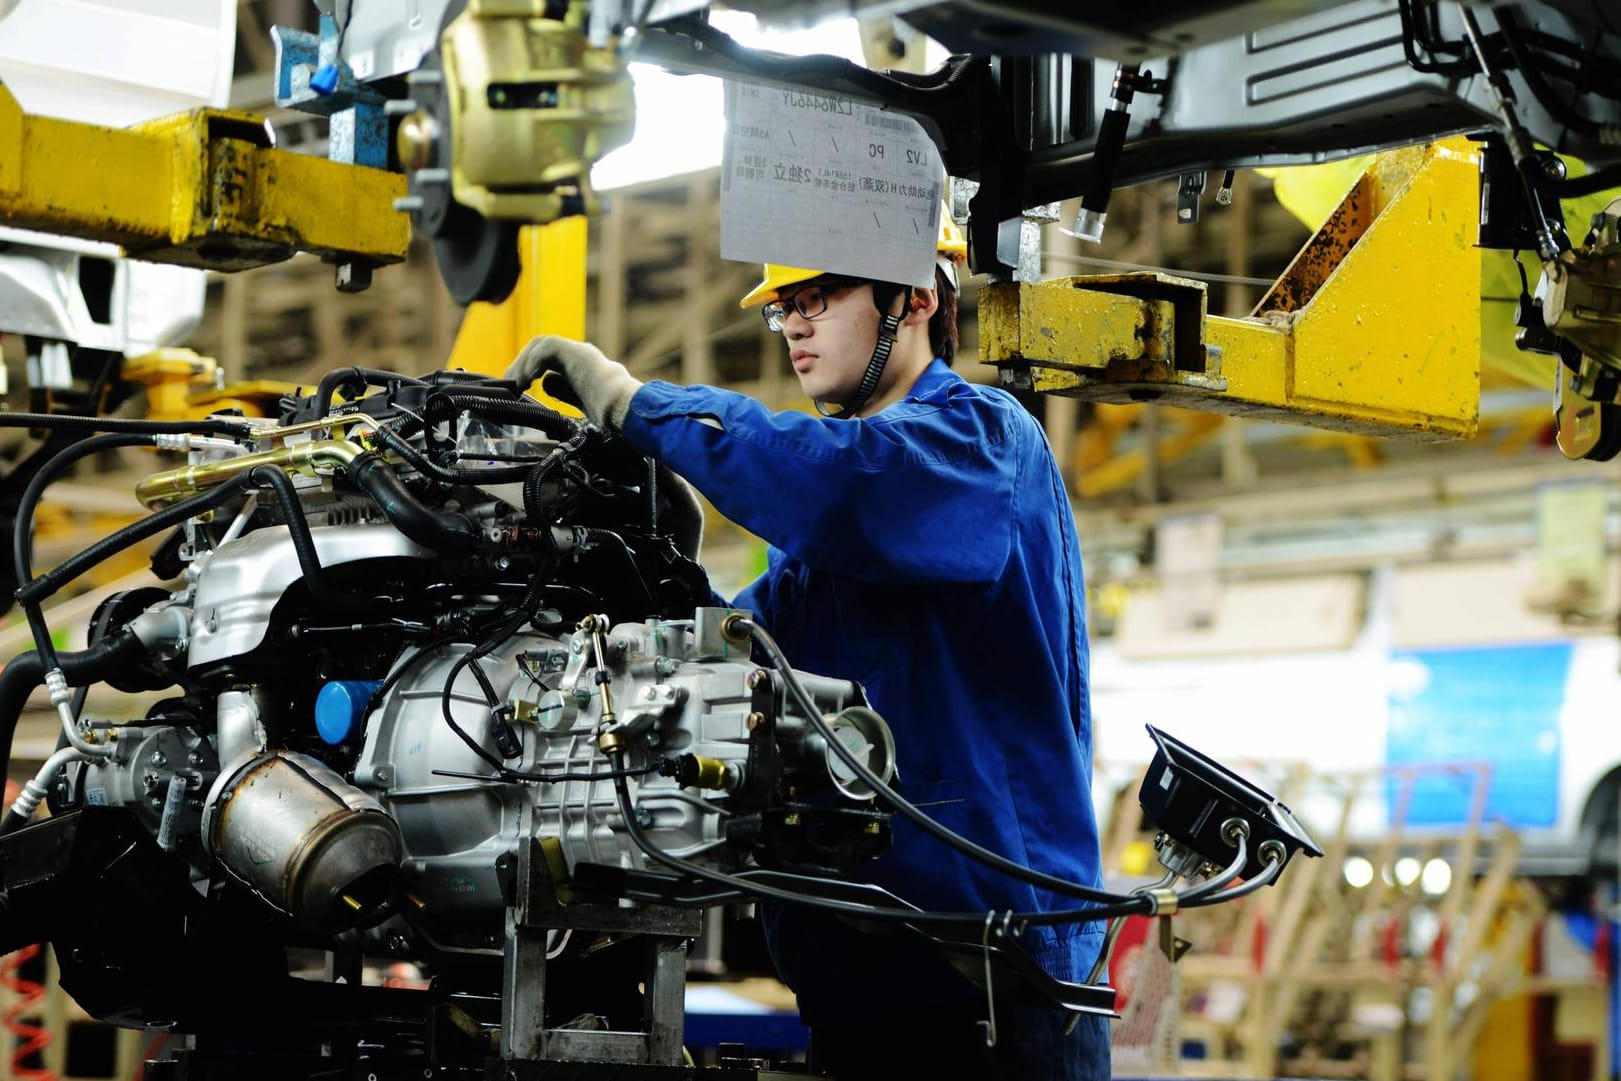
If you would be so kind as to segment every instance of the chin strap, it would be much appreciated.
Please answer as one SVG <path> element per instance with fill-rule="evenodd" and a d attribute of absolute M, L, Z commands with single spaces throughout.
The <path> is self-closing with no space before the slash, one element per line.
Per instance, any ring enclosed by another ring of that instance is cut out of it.
<path fill-rule="evenodd" d="M 821 416 L 832 419 L 850 419 L 865 406 L 876 391 L 884 370 L 897 338 L 899 328 L 910 301 L 911 290 L 907 288 L 903 295 L 905 299 L 901 315 L 892 315 L 884 312 L 880 312 L 880 323 L 877 340 L 865 371 L 855 394 L 837 413 L 830 412 L 822 400 L 813 400 L 814 407 Z"/>

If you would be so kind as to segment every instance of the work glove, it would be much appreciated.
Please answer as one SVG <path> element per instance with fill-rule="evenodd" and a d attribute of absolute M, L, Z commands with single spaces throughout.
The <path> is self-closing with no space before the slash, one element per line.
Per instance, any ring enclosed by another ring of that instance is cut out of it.
<path fill-rule="evenodd" d="M 655 468 L 655 479 L 663 506 L 660 513 L 659 530 L 671 537 L 679 552 L 696 563 L 699 559 L 704 527 L 703 507 L 695 491 L 686 481 L 664 464 L 660 463 Z"/>
<path fill-rule="evenodd" d="M 548 372 L 558 372 L 567 388 L 551 386 L 547 392 L 579 406 L 589 421 L 603 428 L 618 432 L 628 411 L 631 398 L 642 385 L 624 366 L 609 358 L 593 345 L 556 336 L 541 336 L 531 339 L 502 376 L 526 388 Z"/>

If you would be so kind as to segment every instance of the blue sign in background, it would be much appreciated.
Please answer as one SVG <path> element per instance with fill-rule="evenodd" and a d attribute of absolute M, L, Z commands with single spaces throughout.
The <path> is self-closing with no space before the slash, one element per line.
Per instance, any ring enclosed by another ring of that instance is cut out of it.
<path fill-rule="evenodd" d="M 1486 761 L 1492 768 L 1485 819 L 1525 827 L 1552 827 L 1557 813 L 1560 745 L 1559 723 L 1573 647 L 1568 642 L 1505 647 L 1407 651 L 1392 654 L 1393 665 L 1402 675 L 1391 690 L 1386 759 L 1388 765 L 1453 761 Z M 1469 813 L 1473 773 L 1421 775 L 1415 785 L 1406 821 L 1412 825 L 1439 826 L 1463 824 Z M 1399 780 L 1387 783 L 1387 809 L 1394 814 L 1399 796 Z"/>

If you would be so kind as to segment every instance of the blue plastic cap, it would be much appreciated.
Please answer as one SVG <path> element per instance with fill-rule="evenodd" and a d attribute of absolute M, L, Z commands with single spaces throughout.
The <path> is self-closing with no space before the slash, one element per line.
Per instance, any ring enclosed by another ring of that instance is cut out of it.
<path fill-rule="evenodd" d="M 338 680 L 329 682 L 318 692 L 315 704 L 316 727 L 321 738 L 330 745 L 337 746 L 349 741 L 359 730 L 361 721 L 372 696 L 382 685 L 382 681 L 355 680 L 351 681 Z"/>
<path fill-rule="evenodd" d="M 309 84 L 310 89 L 320 96 L 327 96 L 333 93 L 338 87 L 341 77 L 341 72 L 337 65 L 331 64 L 326 64 L 317 69 L 310 77 Z"/>

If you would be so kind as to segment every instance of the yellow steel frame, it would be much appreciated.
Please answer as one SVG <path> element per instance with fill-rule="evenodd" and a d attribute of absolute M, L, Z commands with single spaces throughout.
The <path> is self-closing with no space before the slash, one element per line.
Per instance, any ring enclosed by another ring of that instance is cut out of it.
<path fill-rule="evenodd" d="M 1250 318 L 1208 317 L 1203 284 L 1158 274 L 1111 275 L 987 286 L 980 298 L 981 359 L 999 368 L 1005 384 L 1100 401 L 1158 401 L 1195 410 L 1291 422 L 1365 435 L 1400 435 L 1433 440 L 1471 437 L 1479 427 L 1480 253 L 1474 246 L 1478 203 L 1476 157 L 1467 140 L 1457 139 L 1380 155 Z"/>
<path fill-rule="evenodd" d="M 0 85 L 0 224 L 119 244 L 133 258 L 227 271 L 281 262 L 300 250 L 330 261 L 382 265 L 404 260 L 411 230 L 406 214 L 393 210 L 393 200 L 407 191 L 403 175 L 271 148 L 264 118 L 242 112 L 203 108 L 119 130 L 25 113 L 5 85 Z"/>
<path fill-rule="evenodd" d="M 447 366 L 499 376 L 531 338 L 547 333 L 580 340 L 585 337 L 588 222 L 582 215 L 547 224 L 526 226 L 519 231 L 520 277 L 510 296 L 499 304 L 476 302 L 468 306 Z M 554 407 L 561 404 L 537 391 L 537 395 Z"/>

